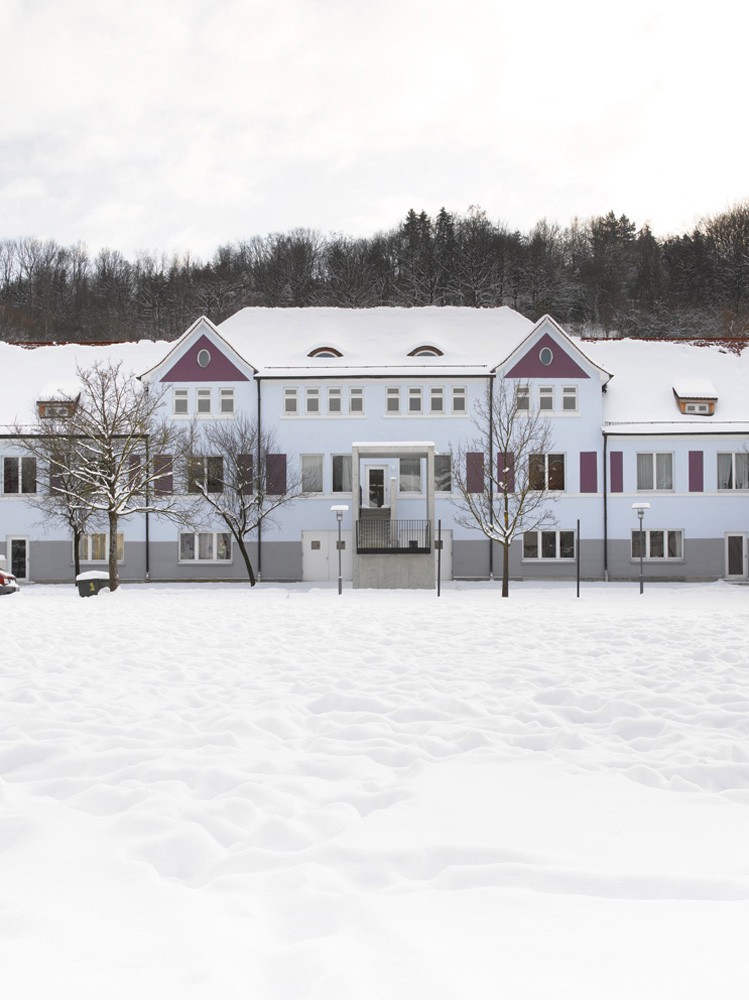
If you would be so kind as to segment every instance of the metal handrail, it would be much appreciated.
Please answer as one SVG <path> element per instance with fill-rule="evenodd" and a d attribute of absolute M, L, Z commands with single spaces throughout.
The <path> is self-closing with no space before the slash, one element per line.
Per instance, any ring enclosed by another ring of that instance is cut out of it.
<path fill-rule="evenodd" d="M 356 522 L 356 538 L 357 554 L 422 554 L 431 552 L 432 543 L 431 532 L 431 520 L 360 520 Z"/>

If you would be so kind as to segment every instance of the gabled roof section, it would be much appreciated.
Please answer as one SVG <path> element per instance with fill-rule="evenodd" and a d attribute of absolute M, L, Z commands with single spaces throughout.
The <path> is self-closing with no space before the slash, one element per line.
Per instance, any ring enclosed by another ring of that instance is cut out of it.
<path fill-rule="evenodd" d="M 504 377 L 528 379 L 577 379 L 597 377 L 604 385 L 612 378 L 611 374 L 593 362 L 574 342 L 550 316 L 546 315 L 540 319 L 531 332 L 505 360 L 495 367 L 494 372 L 504 368 Z"/>
<path fill-rule="evenodd" d="M 146 381 L 173 382 L 186 382 L 247 381 L 256 373 L 256 369 L 239 354 L 219 332 L 215 325 L 203 315 L 194 322 L 158 364 L 139 377 Z"/>

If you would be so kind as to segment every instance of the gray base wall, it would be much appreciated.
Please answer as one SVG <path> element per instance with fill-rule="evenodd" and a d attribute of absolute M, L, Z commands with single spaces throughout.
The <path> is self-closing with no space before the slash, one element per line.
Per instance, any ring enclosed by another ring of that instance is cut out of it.
<path fill-rule="evenodd" d="M 709 581 L 722 578 L 725 574 L 725 543 L 722 539 L 686 539 L 684 545 L 685 556 L 683 560 L 675 560 L 643 561 L 643 578 L 661 581 Z M 631 541 L 614 540 L 609 542 L 609 580 L 639 580 L 640 566 L 639 561 L 631 558 Z"/>
<path fill-rule="evenodd" d="M 384 554 L 360 555 L 355 553 L 353 563 L 353 588 L 396 589 L 436 589 L 435 554 Z"/>

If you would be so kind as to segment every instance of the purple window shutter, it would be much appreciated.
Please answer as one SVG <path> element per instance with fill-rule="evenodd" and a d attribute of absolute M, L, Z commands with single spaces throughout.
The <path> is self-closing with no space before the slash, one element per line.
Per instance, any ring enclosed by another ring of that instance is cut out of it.
<path fill-rule="evenodd" d="M 285 493 L 287 489 L 287 459 L 285 454 L 268 454 L 266 457 L 266 481 L 267 493 L 271 495 L 281 495 Z"/>
<path fill-rule="evenodd" d="M 484 457 L 483 453 L 466 453 L 466 492 L 471 493 L 482 493 L 484 489 Z"/>
<path fill-rule="evenodd" d="M 254 493 L 253 486 L 253 456 L 250 454 L 239 454 L 237 457 L 237 463 L 238 491 L 244 496 L 250 496 Z"/>
<path fill-rule="evenodd" d="M 515 493 L 515 456 L 513 452 L 507 452 L 505 453 L 499 453 L 497 459 L 497 484 L 506 483 L 506 493 Z"/>
<path fill-rule="evenodd" d="M 610 453 L 610 493 L 623 493 L 623 453 L 618 451 Z"/>
<path fill-rule="evenodd" d="M 64 486 L 64 475 L 59 465 L 53 461 L 50 462 L 50 495 L 60 496 Z"/>
<path fill-rule="evenodd" d="M 580 493 L 595 493 L 598 491 L 597 480 L 597 452 L 580 452 Z"/>
<path fill-rule="evenodd" d="M 131 454 L 129 458 L 128 485 L 131 488 L 138 483 L 140 477 L 141 459 L 140 455 Z"/>
<path fill-rule="evenodd" d="M 168 495 L 173 493 L 173 471 L 172 456 L 168 455 L 156 455 L 154 458 L 154 495 Z"/>
<path fill-rule="evenodd" d="M 689 492 L 703 492 L 704 488 L 704 456 L 702 451 L 689 451 Z"/>

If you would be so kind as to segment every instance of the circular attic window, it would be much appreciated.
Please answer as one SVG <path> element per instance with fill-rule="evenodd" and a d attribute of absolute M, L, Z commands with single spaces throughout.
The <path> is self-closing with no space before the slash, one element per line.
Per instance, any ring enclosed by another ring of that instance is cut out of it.
<path fill-rule="evenodd" d="M 206 349 L 201 349 L 197 355 L 197 362 L 200 367 L 204 369 L 207 368 L 211 361 L 211 356 L 210 352 Z"/>
<path fill-rule="evenodd" d="M 548 347 L 543 347 L 539 353 L 539 359 L 542 365 L 547 366 L 551 365 L 553 358 L 553 354 L 552 350 Z"/>

